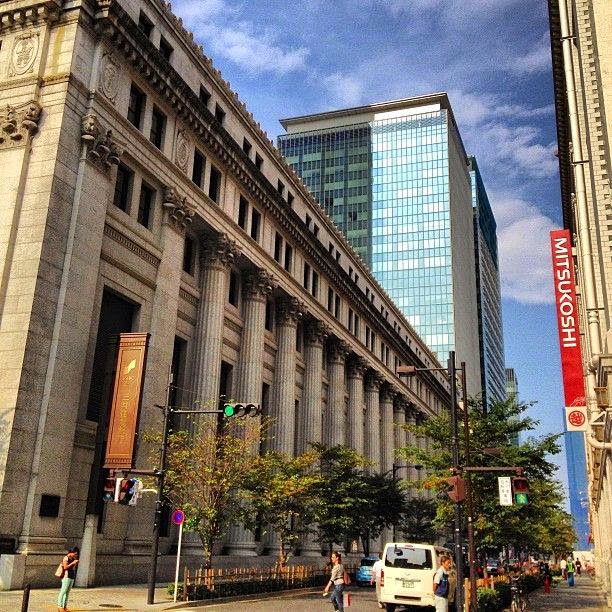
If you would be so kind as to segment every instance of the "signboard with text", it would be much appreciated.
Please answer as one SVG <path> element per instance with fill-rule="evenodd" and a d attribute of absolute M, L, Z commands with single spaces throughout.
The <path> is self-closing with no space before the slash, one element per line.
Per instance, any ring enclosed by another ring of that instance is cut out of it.
<path fill-rule="evenodd" d="M 571 239 L 569 230 L 558 230 L 550 232 L 559 340 L 566 412 L 566 426 L 568 431 L 586 431 L 586 417 L 584 423 L 578 426 L 580 419 L 577 414 L 571 412 L 570 407 L 576 412 L 585 405 L 583 369 L 580 345 L 579 316 L 577 305 L 575 278 L 573 265 Z M 571 413 L 574 418 L 574 425 L 568 418 Z"/>
<path fill-rule="evenodd" d="M 513 499 L 511 477 L 498 477 L 498 481 L 499 501 L 501 506 L 513 506 Z"/>
<path fill-rule="evenodd" d="M 107 442 L 104 468 L 119 469 L 131 468 L 133 464 L 133 459 L 135 436 L 138 424 L 142 392 L 142 386 L 146 362 L 149 334 L 145 333 L 120 333 Z"/>

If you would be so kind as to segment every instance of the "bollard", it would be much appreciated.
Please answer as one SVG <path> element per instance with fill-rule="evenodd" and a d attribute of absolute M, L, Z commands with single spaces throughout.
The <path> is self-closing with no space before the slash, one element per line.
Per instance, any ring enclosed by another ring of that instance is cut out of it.
<path fill-rule="evenodd" d="M 31 585 L 30 583 L 26 583 L 24 589 L 23 595 L 22 602 L 21 612 L 27 612 L 28 610 Z"/>

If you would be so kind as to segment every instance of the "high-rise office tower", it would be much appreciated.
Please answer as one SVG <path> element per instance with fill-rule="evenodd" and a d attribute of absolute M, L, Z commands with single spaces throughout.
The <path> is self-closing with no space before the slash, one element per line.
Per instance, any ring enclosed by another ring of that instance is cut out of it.
<path fill-rule="evenodd" d="M 471 182 L 468 161 L 447 95 L 442 93 L 280 120 L 287 133 L 278 138 L 279 149 L 370 268 L 379 282 L 440 360 L 444 362 L 450 350 L 456 350 L 458 361 L 466 361 L 469 393 L 481 393 L 481 379 Z"/>
<path fill-rule="evenodd" d="M 518 379 L 515 372 L 514 368 L 505 368 L 505 387 L 506 397 L 513 400 L 518 403 L 519 402 Z M 519 438 L 518 433 L 512 438 L 512 443 L 517 447 L 519 443 Z"/>
<path fill-rule="evenodd" d="M 474 218 L 475 256 L 478 308 L 482 390 L 482 400 L 485 405 L 493 401 L 506 399 L 506 386 L 500 281 L 496 227 L 496 222 L 476 159 L 472 155 L 469 159 L 472 187 L 472 199 Z"/>

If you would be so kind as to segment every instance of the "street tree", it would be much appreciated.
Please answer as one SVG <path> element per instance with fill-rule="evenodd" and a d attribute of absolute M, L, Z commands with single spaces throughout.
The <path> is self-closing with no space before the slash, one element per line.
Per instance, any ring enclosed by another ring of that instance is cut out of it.
<path fill-rule="evenodd" d="M 436 515 L 436 501 L 429 499 L 422 499 L 415 497 L 406 502 L 406 507 L 402 516 L 402 520 L 397 524 L 396 532 L 402 541 L 418 543 L 431 543 L 436 541 L 440 533 L 439 529 L 434 524 L 434 519 Z"/>
<path fill-rule="evenodd" d="M 293 546 L 299 540 L 300 536 L 308 531 L 308 526 L 314 519 L 317 502 L 317 487 L 322 483 L 318 466 L 319 454 L 312 450 L 295 457 L 289 457 L 281 453 L 271 451 L 255 458 L 248 476 L 243 485 L 245 493 L 244 502 L 247 527 L 254 529 L 259 524 L 268 525 L 278 538 L 280 567 L 287 564 L 287 549 Z"/>
<path fill-rule="evenodd" d="M 538 423 L 525 413 L 532 404 L 521 403 L 512 398 L 505 401 L 495 401 L 484 412 L 480 400 L 469 400 L 468 406 L 471 464 L 484 467 L 516 466 L 522 468 L 523 474 L 529 481 L 529 503 L 525 506 L 499 506 L 497 475 L 514 476 L 512 472 L 505 473 L 473 473 L 469 476 L 473 491 L 475 540 L 479 550 L 496 553 L 505 546 L 511 546 L 518 550 L 539 550 L 541 543 L 538 539 L 558 512 L 563 501 L 559 485 L 554 480 L 556 466 L 549 460 L 549 456 L 559 453 L 558 435 L 548 435 L 538 438 L 532 437 L 519 444 L 515 442 L 518 435 L 533 431 Z M 439 529 L 449 529 L 453 522 L 454 505 L 445 493 L 452 463 L 450 444 L 451 430 L 449 415 L 446 411 L 420 424 L 405 426 L 418 436 L 426 436 L 431 442 L 429 453 L 413 445 L 400 450 L 400 455 L 426 467 L 428 476 L 422 482 L 414 481 L 410 486 L 430 489 L 436 492 L 436 514 L 433 522 Z M 464 465 L 465 452 L 463 430 L 460 425 L 460 462 Z"/>
<path fill-rule="evenodd" d="M 341 544 L 348 540 L 361 539 L 367 553 L 370 541 L 380 535 L 382 529 L 400 521 L 402 510 L 405 506 L 404 494 L 390 474 L 380 475 L 368 472 L 369 463 L 353 449 L 343 446 L 327 447 L 323 445 L 313 445 L 321 457 L 319 463 L 321 478 L 321 483 L 318 487 L 318 501 L 316 520 L 322 541 L 327 543 L 330 551 L 334 543 Z"/>
<path fill-rule="evenodd" d="M 224 535 L 228 527 L 244 518 L 243 487 L 250 475 L 258 453 L 259 442 L 265 425 L 260 424 L 258 419 L 244 418 L 228 419 L 218 423 L 216 419 L 206 418 L 198 421 L 196 434 L 186 431 L 172 432 L 169 436 L 165 477 L 164 496 L 169 503 L 185 512 L 185 529 L 199 534 L 203 547 L 203 567 L 208 568 L 212 567 L 213 544 Z"/>

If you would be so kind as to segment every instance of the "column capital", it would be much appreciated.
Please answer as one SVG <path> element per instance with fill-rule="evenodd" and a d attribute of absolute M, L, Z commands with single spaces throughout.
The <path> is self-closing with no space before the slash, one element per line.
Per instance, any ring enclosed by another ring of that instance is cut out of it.
<path fill-rule="evenodd" d="M 366 375 L 365 382 L 366 380 L 366 391 L 378 391 L 385 380 L 383 376 L 379 372 L 370 369 Z"/>
<path fill-rule="evenodd" d="M 222 268 L 230 268 L 235 258 L 241 253 L 235 241 L 230 239 L 227 234 L 220 234 L 213 237 L 209 237 L 205 238 L 206 241 L 201 250 L 202 262 L 202 266 Z"/>
<path fill-rule="evenodd" d="M 348 378 L 357 378 L 361 379 L 367 370 L 369 366 L 365 359 L 359 356 L 355 356 L 348 362 Z"/>
<path fill-rule="evenodd" d="M 347 343 L 342 340 L 336 338 L 331 342 L 330 342 L 328 354 L 330 363 L 344 363 L 345 360 L 350 351 L 350 348 Z"/>
<path fill-rule="evenodd" d="M 243 278 L 243 290 L 246 296 L 252 300 L 266 301 L 273 291 L 276 286 L 276 282 L 274 276 L 265 270 L 257 268 L 246 271 Z"/>
<path fill-rule="evenodd" d="M 394 405 L 394 412 L 404 412 L 405 414 L 408 405 L 408 401 L 405 395 L 401 393 L 398 393 L 395 398 Z"/>
<path fill-rule="evenodd" d="M 311 345 L 318 345 L 322 346 L 325 341 L 331 332 L 330 328 L 326 324 L 319 320 L 315 319 L 310 319 L 305 326 L 305 343 Z"/>
<path fill-rule="evenodd" d="M 276 302 L 275 313 L 277 323 L 281 325 L 297 325 L 298 321 L 303 317 L 306 312 L 306 307 L 304 303 L 298 299 L 292 296 L 286 296 L 281 298 Z"/>
<path fill-rule="evenodd" d="M 163 190 L 163 198 L 162 205 L 165 212 L 165 217 L 164 222 L 172 226 L 180 233 L 184 233 L 185 229 L 192 221 L 195 214 L 195 207 L 188 202 L 186 196 L 180 196 L 177 191 L 173 186 L 165 186 Z"/>
<path fill-rule="evenodd" d="M 392 385 L 388 384 L 384 384 L 381 390 L 381 399 L 386 402 L 393 402 L 394 398 L 399 395 L 399 390 Z"/>
<path fill-rule="evenodd" d="M 87 145 L 87 159 L 99 169 L 106 174 L 112 165 L 118 165 L 122 154 L 123 150 L 114 139 L 112 130 L 108 129 L 104 129 L 98 119 L 97 115 L 91 113 L 82 117 L 81 124 L 81 140 Z"/>
<path fill-rule="evenodd" d="M 0 148 L 5 148 L 27 144 L 38 130 L 38 125 L 42 111 L 41 105 L 35 99 L 15 106 L 9 105 L 0 108 Z"/>

